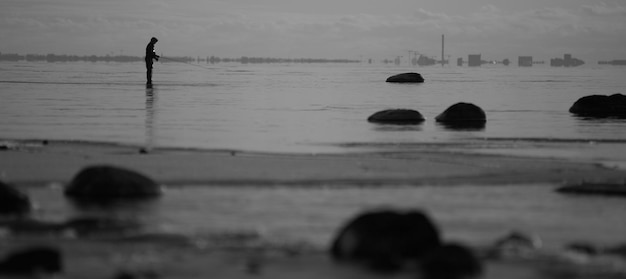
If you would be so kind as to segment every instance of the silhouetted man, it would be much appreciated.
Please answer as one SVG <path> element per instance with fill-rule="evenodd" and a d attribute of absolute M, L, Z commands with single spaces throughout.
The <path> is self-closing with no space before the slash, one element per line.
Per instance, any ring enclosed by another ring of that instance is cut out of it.
<path fill-rule="evenodd" d="M 154 47 L 155 43 L 158 42 L 157 38 L 153 37 L 152 37 L 149 44 L 147 45 L 145 59 L 147 71 L 147 85 L 152 85 L 152 76 L 153 60 L 159 61 L 157 60 L 161 57 L 155 54 Z"/>

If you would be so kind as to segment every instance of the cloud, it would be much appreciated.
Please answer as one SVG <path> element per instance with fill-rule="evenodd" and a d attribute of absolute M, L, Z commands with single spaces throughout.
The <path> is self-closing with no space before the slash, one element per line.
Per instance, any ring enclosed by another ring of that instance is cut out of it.
<path fill-rule="evenodd" d="M 414 16 L 417 20 L 424 21 L 445 21 L 451 18 L 447 15 L 443 13 L 437 13 L 426 10 L 422 8 L 419 8 L 416 12 L 415 10 Z"/>
<path fill-rule="evenodd" d="M 160 37 L 158 48 L 177 55 L 260 56 L 283 56 L 340 57 L 358 54 L 387 57 L 392 54 L 404 54 L 408 48 L 434 54 L 439 54 L 441 33 L 451 42 L 446 46 L 450 53 L 457 55 L 481 52 L 492 53 L 496 56 L 517 52 L 546 52 L 582 45 L 589 47 L 602 42 L 602 47 L 614 49 L 614 53 L 623 53 L 624 39 L 616 35 L 626 33 L 625 7 L 616 4 L 612 5 L 602 4 L 580 6 L 567 9 L 558 7 L 521 10 L 513 10 L 489 4 L 470 13 L 456 15 L 430 10 L 422 5 L 412 10 L 405 9 L 402 13 L 314 13 L 278 12 L 268 8 L 258 11 L 246 6 L 238 6 L 229 1 L 207 3 L 199 0 L 181 0 L 188 5 L 173 4 L 169 1 L 117 0 L 112 4 L 107 1 L 94 1 L 58 0 L 54 5 L 39 0 L 35 6 L 33 0 L 4 0 L 9 3 L 0 12 L 0 37 L 9 39 L 0 41 L 0 50 L 8 49 L 38 53 L 42 50 L 53 52 L 70 52 L 80 54 L 100 54 L 131 47 L 134 51 L 125 53 L 140 55 L 147 39 L 152 36 Z"/>
<path fill-rule="evenodd" d="M 617 4 L 613 6 L 610 6 L 605 3 L 599 3 L 601 4 L 589 5 L 583 5 L 581 8 L 582 11 L 588 15 L 595 16 L 619 16 L 623 17 L 626 16 L 626 6 L 624 6 Z"/>

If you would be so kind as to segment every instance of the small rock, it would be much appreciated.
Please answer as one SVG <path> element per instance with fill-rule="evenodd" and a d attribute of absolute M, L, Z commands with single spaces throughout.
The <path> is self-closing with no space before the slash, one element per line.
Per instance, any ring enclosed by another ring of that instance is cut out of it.
<path fill-rule="evenodd" d="M 411 72 L 412 73 L 404 73 L 392 76 L 388 78 L 387 78 L 386 82 L 397 83 L 423 83 L 424 79 L 419 73 L 415 73 Z"/>
<path fill-rule="evenodd" d="M 408 109 L 390 109 L 377 112 L 366 119 L 370 122 L 380 123 L 399 124 L 418 124 L 424 122 L 424 118 L 421 113 L 417 111 Z"/>
<path fill-rule="evenodd" d="M 116 274 L 114 275 L 113 279 L 157 279 L 161 277 L 155 272 L 150 270 L 146 271 L 135 271 L 121 270 Z"/>
<path fill-rule="evenodd" d="M 619 256 L 625 259 L 626 259 L 626 244 L 622 244 L 620 245 L 608 248 L 607 248 L 603 251 L 608 254 L 613 254 L 611 255 Z"/>
<path fill-rule="evenodd" d="M 621 197 L 626 197 L 626 184 L 622 183 L 592 183 L 584 182 L 579 184 L 566 185 L 555 190 L 558 192 L 566 194 L 591 195 L 599 195 Z"/>
<path fill-rule="evenodd" d="M 110 218 L 96 217 L 82 217 L 69 220 L 61 225 L 62 229 L 75 235 L 78 237 L 87 237 L 95 235 L 109 234 L 118 235 L 123 235 L 129 232 L 139 230 L 140 225 L 133 221 Z"/>
<path fill-rule="evenodd" d="M 1 181 L 0 182 L 0 215 L 23 215 L 29 213 L 32 208 L 30 200 L 26 195 L 22 193 L 12 186 Z"/>
<path fill-rule="evenodd" d="M 538 237 L 515 231 L 496 241 L 493 246 L 491 252 L 490 250 L 489 256 L 493 258 L 523 257 L 528 257 L 536 252 L 542 245 L 542 241 Z"/>
<path fill-rule="evenodd" d="M 569 244 L 565 247 L 567 251 L 569 251 L 581 254 L 588 256 L 594 256 L 600 253 L 600 249 L 589 243 L 581 242 L 575 242 Z"/>

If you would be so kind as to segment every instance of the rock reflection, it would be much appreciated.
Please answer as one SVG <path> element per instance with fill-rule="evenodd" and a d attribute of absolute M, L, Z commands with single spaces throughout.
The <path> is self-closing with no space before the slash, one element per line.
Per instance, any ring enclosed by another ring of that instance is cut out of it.
<path fill-rule="evenodd" d="M 484 131 L 486 126 L 486 121 L 467 121 L 463 122 L 436 122 L 437 126 L 447 130 L 460 131 Z"/>

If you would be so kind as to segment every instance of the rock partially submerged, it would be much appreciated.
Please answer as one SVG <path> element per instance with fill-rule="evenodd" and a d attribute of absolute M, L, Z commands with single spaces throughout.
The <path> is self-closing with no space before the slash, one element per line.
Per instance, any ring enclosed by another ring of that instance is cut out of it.
<path fill-rule="evenodd" d="M 388 78 L 387 78 L 386 82 L 395 83 L 422 83 L 424 82 L 424 78 L 418 73 L 410 72 L 412 73 L 404 73 L 392 76 Z"/>
<path fill-rule="evenodd" d="M 0 215 L 22 215 L 26 214 L 30 212 L 32 206 L 29 198 L 24 194 L 12 186 L 1 181 L 0 182 Z"/>
<path fill-rule="evenodd" d="M 582 182 L 584 183 L 570 185 L 566 185 L 557 189 L 556 191 L 561 193 L 570 194 L 590 195 L 594 195 L 617 196 L 626 197 L 626 183 L 592 183 Z"/>
<path fill-rule="evenodd" d="M 454 123 L 486 122 L 486 115 L 484 111 L 479 107 L 471 103 L 459 102 L 449 107 L 435 118 L 437 122 Z"/>
<path fill-rule="evenodd" d="M 331 255 L 334 259 L 362 264 L 375 270 L 392 271 L 402 269 L 409 262 L 415 263 L 427 254 L 440 246 L 441 242 L 439 232 L 433 222 L 423 213 L 417 210 L 404 212 L 400 211 L 384 210 L 363 213 L 352 220 L 340 231 L 332 244 Z"/>
<path fill-rule="evenodd" d="M 91 166 L 80 171 L 67 186 L 65 190 L 66 196 L 84 201 L 109 201 L 119 199 L 136 199 L 156 197 L 161 195 L 162 191 L 160 186 L 150 178 L 137 172 L 119 167 L 109 166 Z"/>
<path fill-rule="evenodd" d="M 584 117 L 595 117 L 599 118 L 610 117 L 626 117 L 626 95 L 618 93 L 609 96 L 605 95 L 592 95 L 583 97 L 579 99 L 570 107 L 569 112 Z"/>
<path fill-rule="evenodd" d="M 425 119 L 421 113 L 415 110 L 407 109 L 390 109 L 386 110 L 380 111 L 372 115 L 366 119 L 370 122 L 376 123 L 391 124 L 417 124 L 421 123 L 425 121 Z"/>
<path fill-rule="evenodd" d="M 449 107 L 435 118 L 436 122 L 443 125 L 447 128 L 454 129 L 470 129 L 474 130 L 483 129 L 486 123 L 486 115 L 483 109 L 471 103 L 460 102 Z"/>

